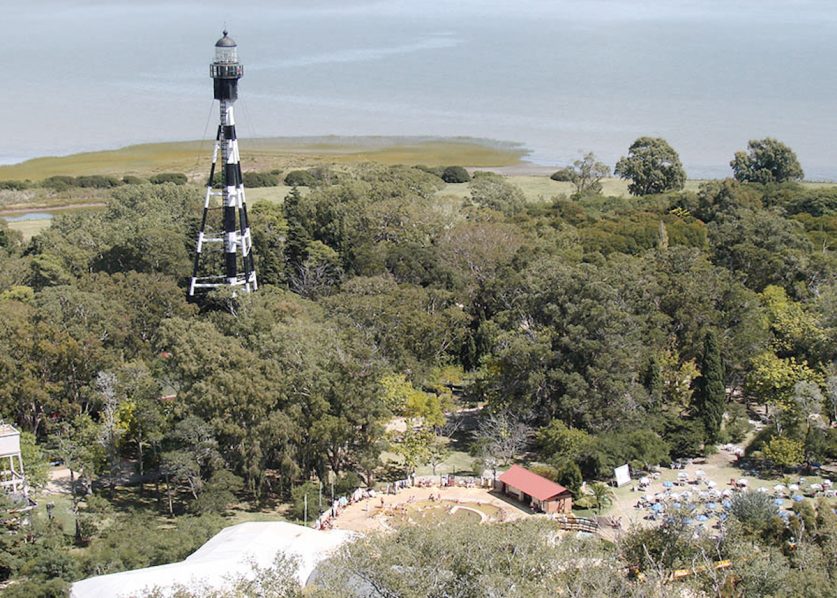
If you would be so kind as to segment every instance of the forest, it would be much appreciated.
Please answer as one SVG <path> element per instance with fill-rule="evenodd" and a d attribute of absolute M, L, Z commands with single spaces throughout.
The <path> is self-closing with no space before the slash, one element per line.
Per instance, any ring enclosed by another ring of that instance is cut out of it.
<path fill-rule="evenodd" d="M 8 595 L 62 595 L 69 580 L 182 559 L 222 526 L 233 508 L 256 511 L 296 502 L 322 483 L 348 489 L 398 478 L 445 459 L 456 414 L 467 406 L 479 410 L 477 429 L 469 443 L 475 473 L 524 459 L 572 489 L 579 479 L 609 481 L 613 468 L 627 462 L 637 470 L 711 453 L 717 445 L 751 438 L 746 455 L 757 467 L 793 473 L 837 458 L 837 187 L 801 183 L 802 171 L 765 139 L 734 156 L 733 177 L 684 191 L 685 174 L 667 143 L 641 137 L 616 167 L 616 174 L 631 180 L 631 196 L 603 196 L 600 182 L 610 171 L 590 154 L 552 176 L 574 183 L 575 192 L 532 201 L 504 177 L 489 171 L 371 164 L 316 169 L 282 201 L 255 203 L 249 210 L 260 290 L 250 295 L 215 292 L 190 303 L 185 293 L 203 200 L 202 187 L 177 181 L 115 183 L 102 210 L 63 215 L 29 241 L 0 223 L 0 418 L 22 430 L 26 471 L 34 487 L 47 483 L 48 462 L 64 464 L 74 478 L 63 516 L 40 513 L 27 534 L 4 534 L 0 540 L 0 579 L 17 579 Z M 756 536 L 772 555 L 785 540 L 782 531 L 766 525 L 736 535 L 735 551 Z M 812 529 L 836 527 L 825 507 L 810 517 L 812 544 L 837 541 L 835 529 L 818 541 Z M 676 547 L 692 546 L 681 530 L 664 530 L 657 535 Z M 386 430 L 393 417 L 411 422 L 401 435 Z M 465 198 L 444 193 L 447 182 L 467 188 Z M 817 559 L 835 559 L 824 547 Z M 161 520 L 169 533 L 154 533 Z M 751 419 L 765 424 L 753 433 Z"/>

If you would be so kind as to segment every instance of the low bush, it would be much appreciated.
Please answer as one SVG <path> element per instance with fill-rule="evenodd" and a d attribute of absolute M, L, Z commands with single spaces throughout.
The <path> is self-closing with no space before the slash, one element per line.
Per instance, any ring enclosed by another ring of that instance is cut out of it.
<path fill-rule="evenodd" d="M 309 172 L 305 170 L 295 170 L 288 173 L 285 178 L 285 184 L 289 186 L 307 187 L 315 186 L 317 182 L 316 178 Z"/>
<path fill-rule="evenodd" d="M 471 178 L 467 170 L 460 166 L 447 166 L 442 173 L 442 179 L 447 183 L 465 183 L 470 182 Z"/>
<path fill-rule="evenodd" d="M 181 173 L 161 173 L 153 176 L 148 180 L 153 184 L 159 184 L 172 183 L 176 185 L 185 185 L 188 180 L 185 174 Z"/>

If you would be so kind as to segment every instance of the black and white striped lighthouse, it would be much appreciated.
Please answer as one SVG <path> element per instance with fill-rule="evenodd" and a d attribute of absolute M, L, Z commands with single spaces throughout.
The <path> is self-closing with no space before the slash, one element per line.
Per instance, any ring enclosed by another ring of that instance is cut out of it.
<path fill-rule="evenodd" d="M 188 294 L 193 297 L 199 289 L 212 289 L 226 286 L 250 292 L 258 288 L 252 252 L 252 242 L 248 219 L 235 125 L 233 105 L 238 96 L 238 81 L 243 75 L 243 66 L 238 62 L 237 45 L 224 30 L 223 37 L 215 43 L 215 60 L 210 66 L 210 74 L 214 82 L 214 98 L 220 102 L 220 123 L 217 131 L 200 228 L 197 238 L 193 271 Z M 221 158 L 221 190 L 215 190 L 217 163 L 219 153 Z M 214 247 L 224 250 L 222 260 L 219 251 L 210 251 Z M 216 205 L 214 200 L 217 196 L 221 198 L 220 205 Z M 215 211 L 220 211 L 220 217 L 212 217 Z"/>

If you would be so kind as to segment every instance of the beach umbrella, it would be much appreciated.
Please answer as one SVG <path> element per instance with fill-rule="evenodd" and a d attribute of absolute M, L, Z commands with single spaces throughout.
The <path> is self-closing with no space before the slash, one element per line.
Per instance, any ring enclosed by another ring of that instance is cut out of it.
<path fill-rule="evenodd" d="M 708 502 L 706 506 L 708 510 L 713 510 L 717 509 L 717 503 L 715 502 Z"/>
<path fill-rule="evenodd" d="M 726 513 L 723 513 L 719 515 L 719 520 L 722 521 L 722 522 L 727 520 L 728 516 Z"/>
<path fill-rule="evenodd" d="M 722 502 L 722 506 L 726 509 L 730 508 L 731 506 L 731 501 L 729 500 L 725 500 Z"/>
<path fill-rule="evenodd" d="M 811 489 L 816 492 L 823 490 L 823 485 L 818 483 L 813 483 L 815 484 L 811 484 Z"/>
<path fill-rule="evenodd" d="M 703 522 L 708 521 L 709 518 L 705 515 L 703 514 L 696 516 L 697 521 Z"/>
<path fill-rule="evenodd" d="M 822 482 L 823 487 L 827 488 L 831 488 L 833 484 L 832 480 L 828 479 L 823 479 Z"/>
<path fill-rule="evenodd" d="M 695 472 L 696 477 L 700 479 L 701 478 L 705 477 L 705 471 L 700 469 Z"/>
<path fill-rule="evenodd" d="M 732 491 L 729 489 L 724 489 L 722 492 L 722 496 L 727 497 L 731 496 L 732 495 Z"/>
<path fill-rule="evenodd" d="M 774 499 L 774 503 L 775 505 L 780 507 L 783 506 L 784 502 L 783 499 L 779 498 Z"/>
<path fill-rule="evenodd" d="M 801 495 L 794 495 L 793 494 L 792 499 L 794 502 L 800 502 L 804 500 L 804 497 Z"/>
<path fill-rule="evenodd" d="M 710 488 L 715 488 L 717 485 L 715 481 L 710 480 L 709 482 L 708 480 L 707 486 Z"/>
<path fill-rule="evenodd" d="M 663 486 L 666 488 L 671 488 L 673 487 L 673 483 L 669 481 L 667 481 L 663 483 Z"/>
<path fill-rule="evenodd" d="M 742 486 L 746 486 L 748 485 L 748 481 L 747 480 L 742 478 L 738 480 L 738 485 Z"/>
<path fill-rule="evenodd" d="M 640 485 L 646 486 L 650 484 L 650 479 L 647 477 L 641 477 L 639 481 Z"/>
<path fill-rule="evenodd" d="M 684 521 L 685 524 L 690 525 L 694 523 L 694 520 L 690 518 L 685 518 Z"/>
<path fill-rule="evenodd" d="M 672 506 L 673 506 L 674 509 L 678 509 L 678 510 L 682 507 L 681 503 L 677 502 L 674 502 Z"/>
<path fill-rule="evenodd" d="M 757 490 L 757 492 L 762 493 L 767 493 L 768 491 L 769 490 L 765 487 L 759 487 Z"/>
<path fill-rule="evenodd" d="M 644 496 L 644 500 L 648 502 L 653 502 L 654 500 L 654 496 L 647 494 Z"/>
<path fill-rule="evenodd" d="M 783 492 L 786 488 L 785 486 L 781 484 L 778 484 L 774 486 L 773 489 L 775 492 Z"/>
<path fill-rule="evenodd" d="M 796 484 L 790 484 L 788 487 L 789 490 L 794 492 L 799 490 L 799 486 Z"/>

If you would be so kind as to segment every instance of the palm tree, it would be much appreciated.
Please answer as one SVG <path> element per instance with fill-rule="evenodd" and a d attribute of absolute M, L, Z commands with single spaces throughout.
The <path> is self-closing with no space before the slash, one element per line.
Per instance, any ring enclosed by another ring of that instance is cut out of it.
<path fill-rule="evenodd" d="M 603 483 L 599 482 L 595 482 L 590 485 L 597 513 L 600 514 L 602 509 L 611 505 L 613 501 L 614 494 L 610 487 Z"/>

